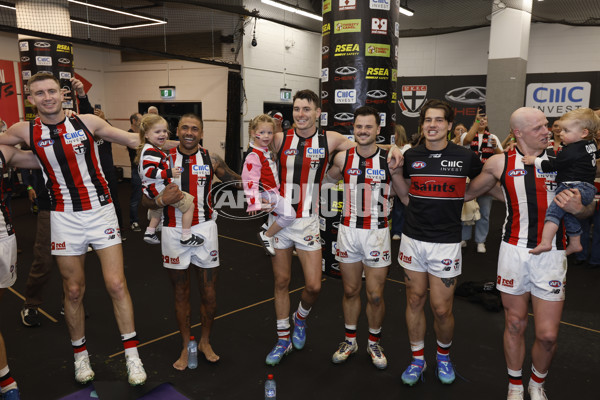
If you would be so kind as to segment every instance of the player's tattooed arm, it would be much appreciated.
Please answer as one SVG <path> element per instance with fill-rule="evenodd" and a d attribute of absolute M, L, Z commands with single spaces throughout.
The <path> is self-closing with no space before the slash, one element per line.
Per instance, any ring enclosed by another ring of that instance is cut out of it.
<path fill-rule="evenodd" d="M 226 182 L 233 181 L 237 181 L 241 182 L 241 181 L 241 176 L 233 171 L 225 162 L 220 156 L 215 154 L 211 154 L 210 156 L 213 168 L 215 174 L 221 181 Z M 241 189 L 241 183 L 240 184 Z"/>

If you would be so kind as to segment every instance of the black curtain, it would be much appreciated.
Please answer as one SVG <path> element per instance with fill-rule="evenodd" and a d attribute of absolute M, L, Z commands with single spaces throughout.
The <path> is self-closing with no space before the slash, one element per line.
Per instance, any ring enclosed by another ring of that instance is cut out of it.
<path fill-rule="evenodd" d="M 228 75 L 227 119 L 225 154 L 225 161 L 230 168 L 234 171 L 240 171 L 241 167 L 241 160 L 240 125 L 242 101 L 241 88 L 241 74 L 231 70 Z"/>

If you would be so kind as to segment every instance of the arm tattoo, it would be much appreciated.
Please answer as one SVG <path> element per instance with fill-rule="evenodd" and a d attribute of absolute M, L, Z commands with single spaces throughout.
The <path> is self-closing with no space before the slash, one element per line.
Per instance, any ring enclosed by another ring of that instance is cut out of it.
<path fill-rule="evenodd" d="M 442 283 L 448 288 L 456 284 L 457 279 L 453 277 L 454 278 L 441 278 Z"/>
<path fill-rule="evenodd" d="M 241 180 L 241 176 L 237 174 L 232 170 L 229 167 L 222 158 L 218 155 L 211 154 L 210 156 L 215 174 L 220 180 L 224 182 L 236 180 Z"/>

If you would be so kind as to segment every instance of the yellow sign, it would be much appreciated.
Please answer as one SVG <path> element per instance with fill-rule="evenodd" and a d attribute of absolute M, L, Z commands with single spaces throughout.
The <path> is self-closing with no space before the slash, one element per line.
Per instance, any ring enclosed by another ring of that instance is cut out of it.
<path fill-rule="evenodd" d="M 327 35 L 329 34 L 331 29 L 331 24 L 329 23 L 325 23 L 327 24 L 323 24 L 322 29 L 322 35 Z"/>
<path fill-rule="evenodd" d="M 335 26 L 334 31 L 335 34 L 342 33 L 361 32 L 361 19 L 350 19 L 344 20 L 335 21 L 334 26 Z"/>
<path fill-rule="evenodd" d="M 323 6 L 322 14 L 324 14 L 331 11 L 332 7 L 331 2 L 331 0 L 324 0 L 322 8 Z"/>
<path fill-rule="evenodd" d="M 390 45 L 386 44 L 372 43 L 365 43 L 365 56 L 391 57 L 390 56 Z"/>

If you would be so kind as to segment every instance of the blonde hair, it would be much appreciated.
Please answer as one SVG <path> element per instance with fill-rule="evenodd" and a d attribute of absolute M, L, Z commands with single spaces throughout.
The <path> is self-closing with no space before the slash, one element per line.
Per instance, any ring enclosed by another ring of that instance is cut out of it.
<path fill-rule="evenodd" d="M 592 109 L 588 108 L 579 108 L 566 113 L 560 119 L 560 121 L 570 120 L 575 121 L 582 130 L 587 129 L 589 134 L 584 138 L 587 140 L 594 140 L 597 132 L 600 128 L 600 118 Z"/>
<path fill-rule="evenodd" d="M 252 131 L 255 131 L 260 123 L 264 123 L 271 124 L 273 128 L 273 132 L 274 134 L 277 127 L 275 122 L 273 118 L 266 114 L 261 114 L 253 118 L 249 123 L 249 136 L 252 141 Z M 273 141 L 272 140 L 268 147 L 271 152 L 275 154 Z"/>
<path fill-rule="evenodd" d="M 149 143 L 145 135 L 153 126 L 159 123 L 164 123 L 168 127 L 167 121 L 159 115 L 150 113 L 144 115 L 141 120 L 139 128 L 139 136 L 140 144 L 137 149 L 137 153 L 134 161 L 135 165 L 139 163 L 142 149 L 146 143 Z"/>
<path fill-rule="evenodd" d="M 401 147 L 407 144 L 409 142 L 408 141 L 405 128 L 400 124 L 396 124 L 395 127 L 395 145 L 399 147 Z"/>

